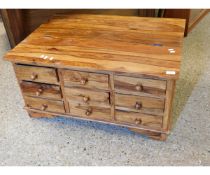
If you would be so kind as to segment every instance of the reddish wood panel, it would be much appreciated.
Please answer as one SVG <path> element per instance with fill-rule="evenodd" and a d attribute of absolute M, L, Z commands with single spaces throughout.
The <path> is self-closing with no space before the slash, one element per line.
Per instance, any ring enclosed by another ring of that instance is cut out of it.
<path fill-rule="evenodd" d="M 4 24 L 8 37 L 10 44 L 12 48 L 25 38 L 26 34 L 25 35 L 25 30 L 23 22 L 22 14 L 22 10 L 14 9 L 1 9 L 1 14 Z"/>

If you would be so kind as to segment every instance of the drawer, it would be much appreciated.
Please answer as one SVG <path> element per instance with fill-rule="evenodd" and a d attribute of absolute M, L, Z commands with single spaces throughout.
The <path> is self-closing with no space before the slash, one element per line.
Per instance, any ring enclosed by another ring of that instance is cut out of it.
<path fill-rule="evenodd" d="M 82 88 L 74 88 L 76 87 L 69 88 L 65 87 L 64 90 L 65 97 L 71 101 L 75 101 L 80 103 L 90 105 L 94 105 L 104 107 L 109 107 L 110 105 L 110 96 L 108 92 L 102 92 L 90 90 Z"/>
<path fill-rule="evenodd" d="M 52 112 L 61 113 L 65 113 L 64 106 L 62 101 L 46 100 L 47 99 L 35 98 L 26 96 L 24 97 L 25 101 L 27 107 L 39 110 Z"/>
<path fill-rule="evenodd" d="M 58 80 L 57 76 L 56 71 L 54 68 L 38 67 L 34 66 L 18 65 L 14 65 L 15 69 L 16 75 L 19 80 L 24 80 L 38 82 L 53 84 L 58 84 Z"/>
<path fill-rule="evenodd" d="M 151 79 L 139 78 L 123 76 L 114 76 L 114 81 L 115 91 L 118 92 L 122 93 L 138 95 L 157 96 L 165 96 L 166 90 L 166 81 L 162 80 L 155 80 Z"/>
<path fill-rule="evenodd" d="M 86 105 L 79 103 L 71 102 L 69 101 L 70 114 L 76 116 L 92 119 L 108 121 L 111 120 L 111 110 L 110 108 L 106 108 L 92 105 Z"/>
<path fill-rule="evenodd" d="M 21 90 L 22 88 L 23 95 L 32 96 L 40 97 L 45 98 L 53 99 L 57 100 L 61 100 L 61 93 L 60 88 L 59 86 L 46 84 L 30 82 L 22 81 L 20 84 Z"/>
<path fill-rule="evenodd" d="M 156 116 L 139 113 L 133 112 L 128 112 L 124 111 L 116 110 L 115 114 L 115 118 L 117 121 L 138 126 L 143 126 L 151 128 L 160 130 L 162 126 L 162 117 L 160 116 Z"/>
<path fill-rule="evenodd" d="M 133 95 L 117 94 L 116 92 L 115 97 L 115 104 L 117 109 L 125 110 L 129 110 L 148 114 L 163 115 L 164 107 L 165 104 L 164 99 L 155 98 L 149 97 L 139 96 Z"/>
<path fill-rule="evenodd" d="M 64 86 L 78 86 L 92 88 L 97 89 L 101 89 L 108 90 L 109 88 L 109 76 L 105 74 L 92 73 L 86 72 L 77 71 L 67 70 L 61 70 L 64 83 Z"/>

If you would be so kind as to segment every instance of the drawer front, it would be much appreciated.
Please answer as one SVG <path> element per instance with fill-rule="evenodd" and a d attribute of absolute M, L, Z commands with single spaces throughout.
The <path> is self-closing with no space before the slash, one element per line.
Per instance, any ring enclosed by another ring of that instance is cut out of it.
<path fill-rule="evenodd" d="M 82 88 L 73 88 L 75 87 L 69 88 L 65 87 L 64 90 L 65 97 L 71 101 L 75 101 L 83 104 L 90 105 L 94 105 L 104 107 L 108 107 L 110 106 L 109 93 L 107 92 L 101 92 L 97 91 L 89 90 Z"/>
<path fill-rule="evenodd" d="M 97 106 L 90 105 L 86 105 L 79 103 L 71 102 L 69 101 L 70 114 L 73 115 L 86 118 L 100 120 L 108 121 L 111 120 L 111 110 L 110 108 L 106 108 Z"/>
<path fill-rule="evenodd" d="M 102 74 L 93 73 L 85 72 L 76 71 L 68 70 L 61 70 L 64 82 L 64 86 L 78 86 L 92 88 L 97 89 L 101 89 L 108 90 L 109 88 L 109 79 L 108 75 Z"/>
<path fill-rule="evenodd" d="M 165 105 L 164 99 L 155 98 L 149 97 L 137 96 L 133 95 L 117 94 L 116 92 L 115 97 L 115 104 L 117 109 L 132 111 L 144 113 L 148 114 L 163 115 L 164 107 L 164 103 Z"/>
<path fill-rule="evenodd" d="M 116 92 L 124 93 L 129 94 L 139 95 L 156 96 L 165 96 L 166 90 L 166 81 L 162 80 L 156 80 L 150 79 L 138 78 L 123 76 L 114 76 L 114 84 Z"/>
<path fill-rule="evenodd" d="M 54 68 L 38 67 L 34 66 L 16 65 L 15 64 L 15 69 L 16 75 L 19 80 L 24 80 L 38 82 L 53 84 L 58 84 L 58 80 L 57 76 L 56 71 Z"/>
<path fill-rule="evenodd" d="M 61 94 L 60 87 L 55 85 L 44 84 L 40 83 L 28 82 L 22 81 L 20 84 L 21 90 L 22 88 L 23 95 L 32 96 L 40 97 L 45 98 L 53 99 L 57 100 L 61 100 Z"/>
<path fill-rule="evenodd" d="M 65 113 L 63 102 L 61 101 L 45 100 L 47 99 L 35 98 L 26 96 L 24 97 L 25 101 L 27 107 L 43 111 L 46 111 L 60 113 Z"/>
<path fill-rule="evenodd" d="M 139 113 L 133 112 L 128 112 L 124 111 L 116 110 L 115 114 L 115 118 L 117 121 L 138 126 L 142 126 L 149 127 L 151 128 L 160 130 L 162 126 L 162 117 L 160 116 L 156 116 Z"/>

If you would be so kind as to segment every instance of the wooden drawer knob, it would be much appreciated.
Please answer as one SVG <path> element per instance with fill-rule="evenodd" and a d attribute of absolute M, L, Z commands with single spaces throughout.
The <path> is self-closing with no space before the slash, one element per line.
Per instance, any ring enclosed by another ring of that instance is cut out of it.
<path fill-rule="evenodd" d="M 92 111 L 92 109 L 90 108 L 88 108 L 85 113 L 87 116 L 91 115 Z"/>
<path fill-rule="evenodd" d="M 140 102 L 136 102 L 135 106 L 135 110 L 136 109 L 138 110 L 142 108 L 142 104 Z"/>
<path fill-rule="evenodd" d="M 38 75 L 34 73 L 32 73 L 30 77 L 32 81 L 33 80 L 34 80 L 38 78 Z"/>
<path fill-rule="evenodd" d="M 143 90 L 143 86 L 141 84 L 137 84 L 135 87 L 136 90 L 138 91 L 142 91 Z"/>
<path fill-rule="evenodd" d="M 88 79 L 84 78 L 83 77 L 80 81 L 81 86 L 82 85 L 85 85 L 87 83 Z"/>
<path fill-rule="evenodd" d="M 142 120 L 140 119 L 135 119 L 135 124 L 137 124 L 137 125 L 142 123 Z"/>
<path fill-rule="evenodd" d="M 26 107 L 31 108 L 31 105 L 27 104 L 26 103 Z"/>
<path fill-rule="evenodd" d="M 83 96 L 83 101 L 86 102 L 87 102 L 91 99 L 90 98 L 85 96 L 84 98 Z"/>
<path fill-rule="evenodd" d="M 48 107 L 47 104 L 43 104 L 41 108 L 41 110 L 45 111 Z"/>
<path fill-rule="evenodd" d="M 41 88 L 39 88 L 36 93 L 36 96 L 39 96 L 43 93 L 43 89 Z"/>

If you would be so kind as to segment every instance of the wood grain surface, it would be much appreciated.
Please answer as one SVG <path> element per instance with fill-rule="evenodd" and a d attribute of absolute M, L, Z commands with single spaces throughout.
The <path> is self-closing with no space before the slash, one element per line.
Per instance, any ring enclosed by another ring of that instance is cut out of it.
<path fill-rule="evenodd" d="M 99 89 L 103 89 L 108 90 L 109 86 L 109 79 L 108 75 L 95 73 L 80 71 L 65 70 L 61 70 L 62 78 L 63 76 L 64 86 L 77 86 L 90 88 Z"/>
<path fill-rule="evenodd" d="M 67 99 L 71 101 L 75 101 L 83 104 L 90 105 L 94 105 L 99 106 L 106 107 L 110 106 L 110 96 L 108 92 L 103 92 L 95 91 L 93 88 L 92 90 L 88 89 L 81 88 L 75 87 L 77 88 L 64 88 L 64 95 Z"/>
<path fill-rule="evenodd" d="M 69 102 L 70 114 L 73 115 L 86 118 L 89 119 L 94 119 L 103 121 L 103 120 L 107 121 L 111 121 L 111 108 L 109 107 L 101 107 L 97 105 L 87 105 L 80 103 L 74 102 L 76 101 L 70 101 L 69 99 Z"/>
<path fill-rule="evenodd" d="M 34 66 L 22 65 L 14 65 L 15 72 L 18 79 L 19 80 L 24 80 L 38 82 L 54 84 L 58 84 L 58 80 L 56 72 L 54 68 L 38 67 Z"/>
<path fill-rule="evenodd" d="M 38 97 L 46 98 L 50 99 L 61 100 L 61 91 L 59 86 L 46 84 L 22 81 L 21 83 L 20 81 L 20 86 L 22 91 L 24 95 Z"/>
<path fill-rule="evenodd" d="M 159 77 L 173 79 L 178 78 L 180 66 L 181 51 L 185 20 L 181 19 L 153 18 L 149 18 L 118 16 L 92 15 L 78 15 L 62 15 L 58 16 L 41 26 L 15 48 L 5 56 L 6 59 L 15 62 L 20 62 L 30 64 L 35 63 L 39 65 L 79 68 L 106 71 L 124 72 L 134 74 L 144 74 Z M 175 74 L 170 75 L 165 72 L 168 71 L 175 71 Z M 43 55 L 53 59 L 42 59 Z M 174 53 L 169 50 L 174 48 Z"/>
<path fill-rule="evenodd" d="M 162 98 L 160 97 L 164 98 L 165 97 L 166 89 L 166 81 L 162 80 L 157 80 L 145 78 L 140 78 L 124 76 L 116 76 L 118 75 L 114 76 L 114 81 L 115 91 L 120 93 L 137 95 L 148 96 L 152 96 Z"/>
<path fill-rule="evenodd" d="M 133 112 L 128 112 L 124 111 L 116 110 L 116 120 L 130 124 L 133 124 L 137 126 L 144 126 L 149 127 L 151 128 L 160 130 L 162 125 L 162 117 L 160 116 L 155 116 L 143 114 L 141 114 Z"/>
<path fill-rule="evenodd" d="M 36 98 L 25 96 L 24 95 L 25 104 L 26 102 L 26 107 L 32 108 L 33 109 L 37 109 L 41 111 L 47 111 L 59 113 L 65 113 L 64 106 L 62 101 L 49 100 L 40 98 Z"/>
<path fill-rule="evenodd" d="M 130 111 L 140 112 L 143 113 L 159 115 L 163 116 L 164 106 L 165 104 L 164 99 L 152 98 L 148 97 L 129 95 L 115 93 L 115 105 L 117 109 L 122 109 Z"/>

